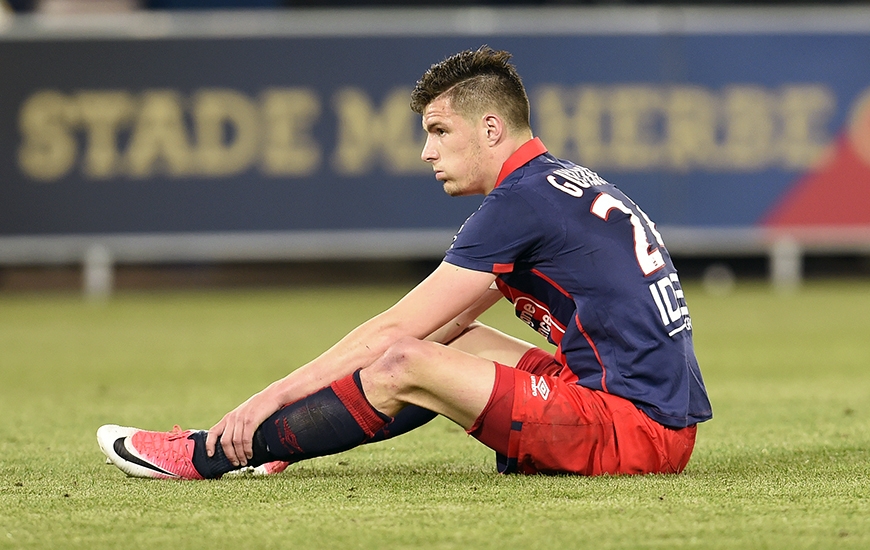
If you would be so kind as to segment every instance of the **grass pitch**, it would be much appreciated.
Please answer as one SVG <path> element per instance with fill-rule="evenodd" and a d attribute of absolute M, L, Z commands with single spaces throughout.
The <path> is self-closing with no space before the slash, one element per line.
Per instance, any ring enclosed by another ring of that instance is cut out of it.
<path fill-rule="evenodd" d="M 130 479 L 104 462 L 93 434 L 99 425 L 110 422 L 164 430 L 177 423 L 185 427 L 208 427 L 225 412 L 268 383 L 319 353 L 364 319 L 392 304 L 407 289 L 395 287 L 236 292 L 123 294 L 101 306 L 67 295 L 0 296 L 0 548 L 635 548 L 869 548 L 870 539 L 870 282 L 811 283 L 794 295 L 775 294 L 765 285 L 742 285 L 726 297 L 708 295 L 699 287 L 686 285 L 697 350 L 714 407 L 715 420 L 702 425 L 694 457 L 683 475 L 603 478 L 497 476 L 492 453 L 442 418 L 406 436 L 293 466 L 280 476 L 197 482 L 173 482 Z M 503 303 L 484 320 L 520 337 L 533 338 Z"/>

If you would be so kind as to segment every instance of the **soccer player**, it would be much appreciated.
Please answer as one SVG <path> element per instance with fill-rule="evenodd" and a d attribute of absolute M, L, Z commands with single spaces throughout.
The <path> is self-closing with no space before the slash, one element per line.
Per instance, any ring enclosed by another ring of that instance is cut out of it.
<path fill-rule="evenodd" d="M 481 207 L 466 220 L 436 270 L 391 308 L 359 326 L 323 354 L 249 398 L 207 431 L 155 432 L 110 425 L 98 429 L 100 447 L 114 464 L 131 476 L 193 479 L 216 478 L 245 466 L 279 470 L 287 463 L 338 452 L 412 429 L 441 413 L 496 452 L 500 473 L 632 474 L 681 472 L 693 451 L 697 425 L 713 415 L 693 349 L 691 320 L 677 273 L 654 223 L 628 196 L 587 168 L 553 157 L 531 131 L 527 94 L 508 53 L 484 47 L 455 54 L 429 68 L 411 94 L 411 108 L 421 115 L 427 138 L 422 155 L 449 196 L 484 195 Z M 555 346 L 553 354 L 481 324 L 475 319 L 503 296 L 511 302 L 519 318 Z"/>

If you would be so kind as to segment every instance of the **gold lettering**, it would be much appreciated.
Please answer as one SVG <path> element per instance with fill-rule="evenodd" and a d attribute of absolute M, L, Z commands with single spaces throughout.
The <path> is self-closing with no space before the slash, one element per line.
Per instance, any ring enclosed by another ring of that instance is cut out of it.
<path fill-rule="evenodd" d="M 657 135 L 656 124 L 661 123 L 664 104 L 662 93 L 654 88 L 646 86 L 625 86 L 615 88 L 609 96 L 610 109 L 612 118 L 612 155 L 614 163 L 620 167 L 634 170 L 650 168 L 660 165 L 663 158 L 661 140 Z"/>
<path fill-rule="evenodd" d="M 713 94 L 700 87 L 689 86 L 672 88 L 667 101 L 667 135 L 666 140 L 668 165 L 677 170 L 684 171 L 698 167 L 706 167 L 714 162 L 717 149 L 716 137 L 717 117 L 717 101 Z"/>
<path fill-rule="evenodd" d="M 591 165 L 606 167 L 613 164 L 612 151 L 606 137 L 610 129 L 607 123 L 612 123 L 612 119 L 609 115 L 606 90 L 598 87 L 584 86 L 579 89 L 576 100 L 575 125 L 577 136 L 576 143 L 579 157 Z"/>
<path fill-rule="evenodd" d="M 575 90 L 566 90 L 557 86 L 540 86 L 533 95 L 535 102 L 534 112 L 537 120 L 537 134 L 555 156 L 565 158 L 577 158 L 578 162 L 599 168 L 605 167 L 609 162 L 607 146 L 604 142 L 604 125 L 605 95 L 602 89 L 589 86 L 581 87 Z"/>
<path fill-rule="evenodd" d="M 88 91 L 79 93 L 76 98 L 81 116 L 81 122 L 85 129 L 87 137 L 84 155 L 83 171 L 88 176 L 95 178 L 106 178 L 114 176 L 119 167 L 119 161 L 117 137 L 120 127 L 131 120 L 134 110 L 134 101 L 128 92 L 118 91 Z"/>
<path fill-rule="evenodd" d="M 318 98 L 311 90 L 301 89 L 269 89 L 262 95 L 262 115 L 264 130 L 263 171 L 271 175 L 303 176 L 313 173 L 321 163 L 321 150 L 311 135 L 312 126 L 320 114 L 321 106 Z"/>
<path fill-rule="evenodd" d="M 336 149 L 332 160 L 336 170 L 342 174 L 357 175 L 367 172 L 380 156 L 388 172 L 399 174 L 426 173 L 431 169 L 419 158 L 424 142 L 418 119 L 408 107 L 410 91 L 403 88 L 396 89 L 385 99 L 380 113 L 376 112 L 366 93 L 356 88 L 347 88 L 338 92 L 333 100 L 338 117 L 338 137 Z"/>
<path fill-rule="evenodd" d="M 162 173 L 174 177 L 197 175 L 219 177 L 242 173 L 259 160 L 259 169 L 269 176 L 304 176 L 312 173 L 322 165 L 323 151 L 311 133 L 323 109 L 316 93 L 304 88 L 265 89 L 258 102 L 232 89 L 203 89 L 194 94 L 187 112 L 184 98 L 174 90 L 147 90 L 137 97 L 124 90 L 84 90 L 70 97 L 50 89 L 35 93 L 22 104 L 18 120 L 21 138 L 17 161 L 21 172 L 38 181 L 54 181 L 75 170 L 82 141 L 81 168 L 84 177 L 103 179 L 124 175 L 143 178 Z M 816 167 L 832 145 L 827 127 L 837 102 L 829 87 L 819 84 L 790 84 L 775 92 L 759 86 L 736 85 L 717 92 L 698 86 L 653 87 L 644 85 L 567 87 L 543 85 L 532 92 L 536 131 L 555 156 L 573 159 L 594 169 L 637 171 L 653 169 L 743 171 L 779 166 L 792 170 Z M 428 173 L 428 167 L 418 158 L 425 139 L 417 118 L 408 107 L 408 90 L 399 87 L 389 92 L 379 107 L 359 88 L 343 88 L 333 98 L 337 121 L 335 150 L 331 161 L 337 173 L 354 176 L 369 173 L 378 162 L 391 174 Z M 852 106 L 848 136 L 857 153 L 870 165 L 870 88 Z"/>
<path fill-rule="evenodd" d="M 182 100 L 176 92 L 169 90 L 152 90 L 143 93 L 138 116 L 134 126 L 125 160 L 129 175 L 136 177 L 146 177 L 160 171 L 165 171 L 174 176 L 191 175 L 196 167 L 189 142 L 183 116 Z"/>
<path fill-rule="evenodd" d="M 826 87 L 818 85 L 790 85 L 777 93 L 753 86 L 735 86 L 718 93 L 696 86 L 657 88 L 647 86 L 579 87 L 572 89 L 546 84 L 537 88 L 533 94 L 537 133 L 555 156 L 574 159 L 596 169 L 607 168 L 632 171 L 662 168 L 684 171 L 700 168 L 711 170 L 744 171 L 779 164 L 790 169 L 811 167 L 821 159 L 831 144 L 824 126 L 835 106 L 835 97 Z M 867 143 L 867 159 L 870 164 L 870 114 L 864 127 L 860 121 L 865 115 L 853 115 L 853 134 Z M 870 97 L 866 109 L 870 112 Z"/>
<path fill-rule="evenodd" d="M 193 118 L 196 130 L 197 144 L 196 157 L 198 162 L 197 173 L 208 176 L 226 176 L 241 173 L 251 166 L 256 156 L 258 147 L 259 119 L 256 106 L 244 95 L 233 90 L 209 89 L 198 91 L 193 100 Z"/>
<path fill-rule="evenodd" d="M 836 103 L 835 95 L 825 86 L 820 85 L 808 86 L 795 86 L 786 86 L 782 91 L 780 99 L 780 109 L 782 120 L 781 154 L 784 166 L 788 168 L 809 168 L 817 164 L 827 151 L 831 140 L 825 129 L 825 125 L 828 121 Z"/>
<path fill-rule="evenodd" d="M 531 111 L 536 114 L 535 133 L 546 145 L 550 153 L 559 158 L 572 158 L 576 156 L 570 146 L 574 141 L 574 135 L 570 123 L 572 118 L 565 108 L 563 97 L 566 93 L 561 87 L 552 85 L 538 87 L 531 96 L 534 103 Z"/>
<path fill-rule="evenodd" d="M 774 157 L 773 150 L 775 127 L 773 102 L 769 94 L 763 88 L 751 86 L 733 86 L 725 92 L 723 102 L 725 117 L 725 139 L 723 143 L 725 167 L 734 170 L 748 170 L 761 168 L 769 164 Z"/>
<path fill-rule="evenodd" d="M 23 139 L 18 154 L 19 167 L 28 176 L 41 181 L 56 180 L 69 172 L 75 164 L 77 153 L 77 142 L 70 128 L 76 117 L 73 103 L 64 95 L 58 92 L 46 90 L 38 92 L 28 98 L 22 106 L 19 116 L 19 126 Z"/>

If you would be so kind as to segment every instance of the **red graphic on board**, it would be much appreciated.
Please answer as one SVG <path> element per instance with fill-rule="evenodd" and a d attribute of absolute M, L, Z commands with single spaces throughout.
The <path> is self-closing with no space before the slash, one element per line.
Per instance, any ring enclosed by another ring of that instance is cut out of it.
<path fill-rule="evenodd" d="M 870 225 L 870 165 L 855 148 L 852 141 L 848 135 L 843 135 L 836 142 L 832 152 L 821 165 L 798 180 L 762 220 L 763 225 L 773 227 L 819 225 L 830 226 L 847 226 Z"/>
<path fill-rule="evenodd" d="M 870 93 L 866 93 L 857 100 L 844 130 L 832 145 L 832 149 L 816 168 L 807 173 L 791 187 L 762 220 L 763 225 L 773 228 L 804 226 L 813 227 L 826 226 L 834 228 L 842 227 L 870 226 Z"/>

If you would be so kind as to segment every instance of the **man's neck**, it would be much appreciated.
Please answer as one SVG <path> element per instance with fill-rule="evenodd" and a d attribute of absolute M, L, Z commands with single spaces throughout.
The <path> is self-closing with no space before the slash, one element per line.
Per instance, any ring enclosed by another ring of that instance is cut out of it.
<path fill-rule="evenodd" d="M 513 140 L 504 144 L 506 147 L 501 151 L 502 155 L 498 164 L 498 170 L 492 182 L 492 186 L 488 189 L 487 194 L 497 187 L 506 176 L 539 154 L 546 151 L 542 144 L 529 133 L 527 139 L 519 140 Z"/>

